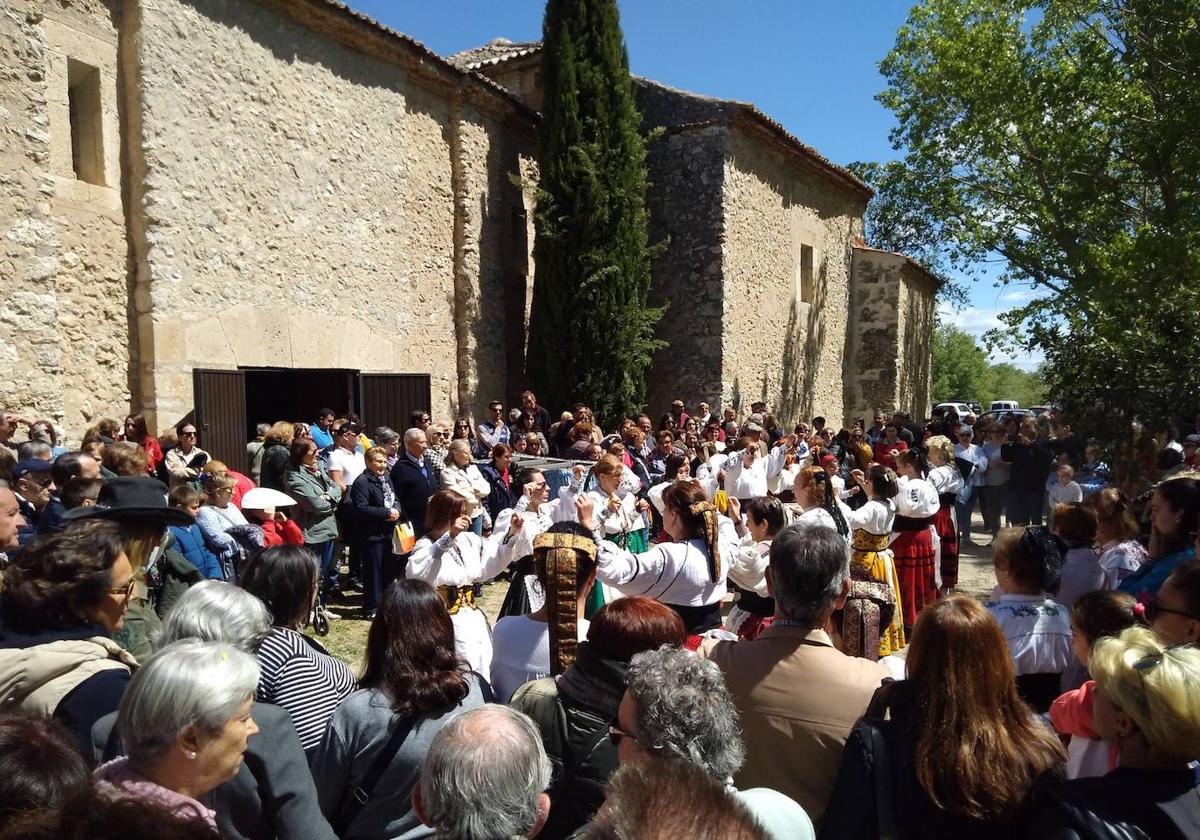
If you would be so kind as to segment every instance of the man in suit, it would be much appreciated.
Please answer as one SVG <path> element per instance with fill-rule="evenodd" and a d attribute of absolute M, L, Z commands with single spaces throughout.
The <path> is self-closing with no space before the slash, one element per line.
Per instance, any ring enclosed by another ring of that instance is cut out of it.
<path fill-rule="evenodd" d="M 425 453 L 428 444 L 425 432 L 418 428 L 410 428 L 404 434 L 404 449 L 391 471 L 391 478 L 401 507 L 408 517 L 418 539 L 425 534 L 424 520 L 428 500 L 438 489 L 439 481 L 432 462 Z"/>
<path fill-rule="evenodd" d="M 849 559 L 844 538 L 831 528 L 799 524 L 784 529 L 773 540 L 766 584 L 777 605 L 773 622 L 756 640 L 703 642 L 698 654 L 719 664 L 740 714 L 747 759 L 733 780 L 738 789 L 769 787 L 799 802 L 817 824 L 831 795 L 846 740 L 888 672 L 884 664 L 847 656 L 836 648 L 826 630 L 834 610 L 842 607 L 849 591 Z"/>

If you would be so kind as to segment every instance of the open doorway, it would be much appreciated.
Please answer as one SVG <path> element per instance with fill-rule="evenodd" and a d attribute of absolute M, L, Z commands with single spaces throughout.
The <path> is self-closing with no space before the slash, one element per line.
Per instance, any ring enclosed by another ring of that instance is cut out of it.
<path fill-rule="evenodd" d="M 257 423 L 272 423 L 279 420 L 313 422 L 319 410 L 328 406 L 339 416 L 353 410 L 357 399 L 357 371 L 346 369 L 309 369 L 256 368 L 244 369 L 247 433 L 247 439 L 253 439 Z"/>

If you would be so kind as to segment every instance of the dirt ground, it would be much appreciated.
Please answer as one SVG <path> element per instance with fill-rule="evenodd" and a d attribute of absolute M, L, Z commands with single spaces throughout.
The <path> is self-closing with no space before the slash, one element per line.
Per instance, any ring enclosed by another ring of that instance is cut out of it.
<path fill-rule="evenodd" d="M 369 625 L 361 616 L 361 593 L 350 593 L 349 597 L 328 605 L 331 611 L 343 618 L 333 622 L 328 636 L 317 638 L 336 656 L 357 669 L 361 669 Z M 973 520 L 973 537 L 969 545 L 960 545 L 960 562 L 959 589 L 985 601 L 989 598 L 995 583 L 992 567 L 989 536 L 983 533 L 983 520 L 976 510 Z M 480 603 L 482 608 L 492 621 L 496 619 L 509 585 L 506 579 L 484 585 Z"/>

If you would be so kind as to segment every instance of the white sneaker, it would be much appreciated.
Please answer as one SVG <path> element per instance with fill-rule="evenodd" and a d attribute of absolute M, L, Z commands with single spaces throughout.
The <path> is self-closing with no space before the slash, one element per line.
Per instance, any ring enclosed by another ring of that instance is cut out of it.
<path fill-rule="evenodd" d="M 326 608 L 322 608 L 320 611 L 322 616 L 329 621 L 334 621 L 339 620 L 343 617 L 338 614 L 332 612 Z"/>

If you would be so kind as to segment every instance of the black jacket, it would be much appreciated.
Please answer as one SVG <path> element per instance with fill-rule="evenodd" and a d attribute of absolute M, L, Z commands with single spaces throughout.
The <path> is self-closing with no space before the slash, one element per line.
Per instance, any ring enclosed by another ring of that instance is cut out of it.
<path fill-rule="evenodd" d="M 391 539 L 396 523 L 401 520 L 392 521 L 388 519 L 390 508 L 385 502 L 384 481 L 391 485 L 391 480 L 388 475 L 377 476 L 368 470 L 357 476 L 350 489 L 350 501 L 353 511 L 351 519 L 354 536 L 359 540 L 374 542 Z M 397 495 L 393 506 L 403 514 L 403 507 Z"/>
<path fill-rule="evenodd" d="M 915 699 L 915 688 L 908 680 L 891 684 L 889 700 L 890 717 L 887 721 L 865 717 L 855 727 L 846 743 L 833 793 L 820 825 L 820 839 L 863 840 L 880 836 L 876 787 L 877 763 L 880 759 L 873 744 L 872 727 L 882 733 L 891 781 L 891 804 L 897 840 L 959 840 L 1003 840 L 1025 836 L 1024 830 L 1028 823 L 1028 809 L 1021 809 L 1004 822 L 988 822 L 954 814 L 934 805 L 917 780 L 915 764 L 916 738 L 910 727 Z"/>
<path fill-rule="evenodd" d="M 425 513 L 429 498 L 439 489 L 439 480 L 430 458 L 426 455 L 423 460 L 427 476 L 423 476 L 420 469 L 405 451 L 391 470 L 391 478 L 399 502 L 412 525 L 418 539 L 425 535 Z"/>
<path fill-rule="evenodd" d="M 483 504 L 494 522 L 501 511 L 515 506 L 516 498 L 510 488 L 504 484 L 499 473 L 492 464 L 482 464 L 478 468 L 491 487 L 489 495 L 483 500 Z"/>
<path fill-rule="evenodd" d="M 626 664 L 600 655 L 585 641 L 579 645 L 576 663 L 559 679 L 550 677 L 527 683 L 515 692 L 509 705 L 531 717 L 539 730 L 553 767 L 553 781 L 549 793 L 553 804 L 548 821 L 537 837 L 547 840 L 566 838 L 590 820 L 603 802 L 608 778 L 618 767 L 617 749 L 607 737 L 608 725 L 616 723 L 616 709 L 625 684 Z"/>
<path fill-rule="evenodd" d="M 1011 464 L 1009 487 L 1013 489 L 1031 491 L 1043 491 L 1048 477 L 1054 465 L 1054 454 L 1041 440 L 1026 444 L 1018 442 L 1018 438 L 1013 438 L 1012 441 L 1001 446 L 1001 459 Z"/>
<path fill-rule="evenodd" d="M 1118 767 L 1104 776 L 1066 781 L 1052 778 L 1040 779 L 1034 790 L 1034 819 L 1028 836 L 1033 840 L 1131 840 L 1135 838 L 1152 838 L 1156 840 L 1182 840 L 1200 837 L 1200 797 L 1195 774 L 1191 769 L 1159 770 Z"/>
<path fill-rule="evenodd" d="M 286 493 L 286 474 L 290 466 L 290 452 L 288 447 L 279 441 L 270 441 L 264 444 L 259 485 Z"/>
<path fill-rule="evenodd" d="M 46 507 L 41 511 L 36 530 L 37 535 L 60 533 L 65 527 L 64 515 L 66 510 L 60 498 L 56 495 L 52 495 Z"/>
<path fill-rule="evenodd" d="M 234 777 L 220 785 L 203 798 L 214 811 L 221 836 L 230 840 L 274 840 L 278 837 L 290 840 L 336 840 L 336 836 L 319 809 L 316 789 L 298 736 L 287 712 L 278 706 L 254 702 L 251 715 L 261 732 L 249 740 L 242 763 Z M 87 755 L 99 763 L 123 756 L 123 747 L 115 729 L 116 713 L 100 718 L 92 731 Z"/>

